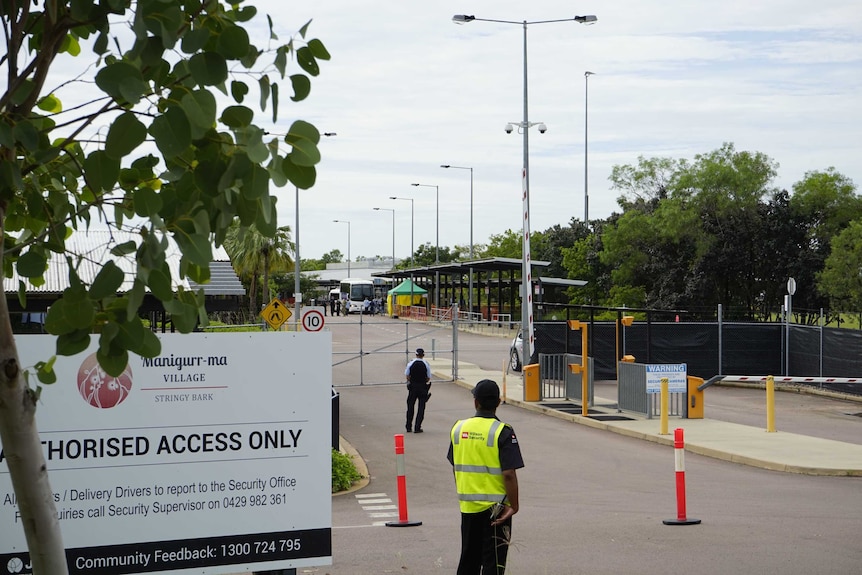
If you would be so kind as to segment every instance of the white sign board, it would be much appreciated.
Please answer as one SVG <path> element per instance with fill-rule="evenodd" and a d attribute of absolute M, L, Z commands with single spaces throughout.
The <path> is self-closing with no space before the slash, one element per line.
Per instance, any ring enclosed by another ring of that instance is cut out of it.
<path fill-rule="evenodd" d="M 108 377 L 95 362 L 98 335 L 86 353 L 56 359 L 57 384 L 44 387 L 36 416 L 67 553 L 70 574 L 109 575 L 124 573 L 234 573 L 331 564 L 331 333 L 161 334 L 162 354 L 150 360 L 131 354 L 128 369 L 118 378 Z M 30 573 L 26 542 L 5 459 L 0 453 L 0 566 L 17 565 L 13 575 Z M 47 359 L 55 352 L 53 336 L 16 336 L 23 366 Z"/>
<path fill-rule="evenodd" d="M 687 364 L 646 364 L 646 379 L 647 393 L 660 393 L 661 378 L 668 378 L 668 391 L 671 393 L 687 393 Z"/>

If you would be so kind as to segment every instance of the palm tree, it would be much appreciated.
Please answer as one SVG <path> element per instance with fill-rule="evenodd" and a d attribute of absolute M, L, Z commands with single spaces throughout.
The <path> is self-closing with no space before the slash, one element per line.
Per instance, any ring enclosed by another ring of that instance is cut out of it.
<path fill-rule="evenodd" d="M 228 231 L 224 244 L 235 270 L 240 277 L 250 282 L 249 297 L 250 312 L 254 317 L 259 311 L 257 305 L 257 286 L 259 278 L 263 274 L 263 288 L 266 301 L 270 301 L 269 282 L 269 272 L 274 271 L 288 271 L 294 267 L 292 256 L 295 252 L 295 247 L 290 238 L 290 226 L 284 226 L 277 228 L 273 237 L 265 237 L 255 226 L 241 227 L 236 222 Z"/>

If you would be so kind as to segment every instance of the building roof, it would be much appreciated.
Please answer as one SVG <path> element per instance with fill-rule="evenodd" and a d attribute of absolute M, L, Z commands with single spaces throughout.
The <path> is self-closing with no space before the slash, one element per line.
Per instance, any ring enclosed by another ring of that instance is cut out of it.
<path fill-rule="evenodd" d="M 110 250 L 117 245 L 140 238 L 132 232 L 109 230 L 76 231 L 65 241 L 69 252 L 83 256 L 77 266 L 77 272 L 82 281 L 90 284 L 107 261 L 113 261 L 125 274 L 124 280 L 118 291 L 122 293 L 131 289 L 136 266 L 134 254 L 118 258 L 111 254 Z M 205 295 L 245 295 L 245 290 L 233 269 L 227 252 L 221 247 L 213 247 L 213 260 L 210 267 L 211 279 L 208 283 L 199 285 L 185 278 L 179 280 L 179 272 L 181 253 L 175 242 L 170 237 L 166 260 L 176 287 L 180 285 L 189 289 L 203 288 Z M 20 277 L 15 269 L 11 278 L 4 278 L 4 290 L 7 294 L 17 292 L 20 280 L 24 283 L 27 293 L 60 294 L 69 286 L 68 271 L 66 255 L 51 252 L 48 267 L 44 275 L 44 283 L 35 286 L 28 278 Z"/>

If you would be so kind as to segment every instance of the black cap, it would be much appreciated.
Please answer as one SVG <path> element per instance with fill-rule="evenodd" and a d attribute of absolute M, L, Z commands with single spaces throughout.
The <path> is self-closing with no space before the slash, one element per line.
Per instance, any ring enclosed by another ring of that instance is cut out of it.
<path fill-rule="evenodd" d="M 417 348 L 416 351 L 416 355 L 420 356 L 424 356 L 424 352 L 425 353 L 423 348 Z"/>
<path fill-rule="evenodd" d="M 500 392 L 497 383 L 488 379 L 483 379 L 476 384 L 472 391 L 474 397 L 479 400 L 486 399 L 500 399 Z"/>

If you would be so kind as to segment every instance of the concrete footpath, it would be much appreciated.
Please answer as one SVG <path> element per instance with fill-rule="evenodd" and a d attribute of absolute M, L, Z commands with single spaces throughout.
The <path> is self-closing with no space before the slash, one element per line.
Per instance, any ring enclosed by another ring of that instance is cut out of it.
<path fill-rule="evenodd" d="M 764 469 L 811 475 L 844 476 L 862 476 L 862 445 L 779 431 L 769 432 L 761 428 L 710 419 L 691 419 L 669 418 L 668 435 L 661 435 L 661 424 L 658 418 L 649 419 L 644 416 L 625 411 L 623 415 L 632 419 L 604 421 L 529 402 L 524 402 L 522 378 L 519 373 L 501 377 L 501 373 L 483 370 L 470 363 L 459 362 L 456 384 L 470 389 L 479 381 L 486 378 L 494 380 L 504 388 L 505 403 L 569 421 L 639 439 L 672 446 L 674 442 L 674 428 L 684 428 L 685 451 Z M 430 360 L 435 377 L 446 379 L 451 378 L 451 362 L 447 360 Z M 595 405 L 589 410 L 607 414 L 618 414 L 616 409 L 603 409 L 601 404 L 616 404 L 616 400 L 596 398 Z M 547 406 L 554 400 L 541 402 Z"/>

